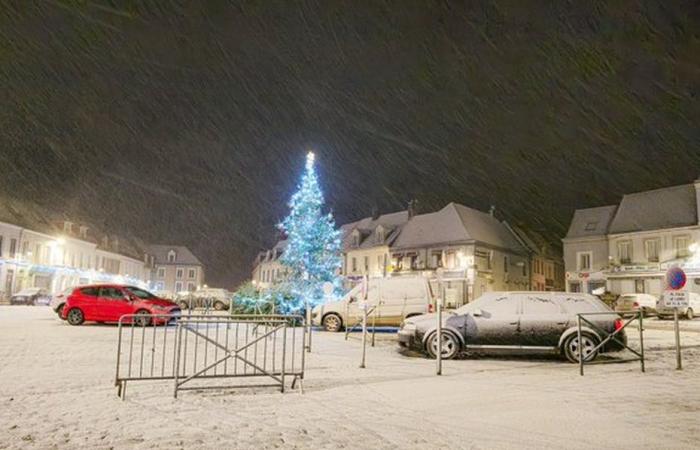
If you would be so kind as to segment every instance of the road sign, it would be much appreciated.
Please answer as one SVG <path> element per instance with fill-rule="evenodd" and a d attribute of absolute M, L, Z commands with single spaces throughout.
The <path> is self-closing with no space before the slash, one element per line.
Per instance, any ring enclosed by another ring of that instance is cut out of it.
<path fill-rule="evenodd" d="M 663 302 L 665 307 L 672 308 L 687 308 L 689 304 L 689 293 L 686 291 L 676 291 L 670 290 L 664 292 L 663 297 Z"/>
<path fill-rule="evenodd" d="M 679 267 L 672 267 L 667 270 L 666 276 L 666 288 L 670 290 L 677 291 L 682 289 L 686 286 L 687 278 L 685 272 Z"/>

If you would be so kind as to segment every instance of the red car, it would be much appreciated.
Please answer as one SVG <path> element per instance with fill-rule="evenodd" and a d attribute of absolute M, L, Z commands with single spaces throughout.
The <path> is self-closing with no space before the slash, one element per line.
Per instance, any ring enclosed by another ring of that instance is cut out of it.
<path fill-rule="evenodd" d="M 181 311 L 178 305 L 168 300 L 160 298 L 142 289 L 131 286 L 101 284 L 77 287 L 69 296 L 61 313 L 62 317 L 71 325 L 80 325 L 85 321 L 108 322 L 118 322 L 122 316 L 132 314 L 137 315 L 132 322 L 145 326 L 152 322 L 159 323 L 167 323 L 173 317 L 160 317 L 153 319 L 151 315 L 171 316 L 179 317 Z M 130 319 L 127 323 L 131 323 Z"/>

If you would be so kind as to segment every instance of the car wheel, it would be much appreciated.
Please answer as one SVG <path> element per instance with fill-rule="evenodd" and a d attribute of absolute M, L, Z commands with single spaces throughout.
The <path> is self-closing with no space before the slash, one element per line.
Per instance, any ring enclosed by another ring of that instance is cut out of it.
<path fill-rule="evenodd" d="M 342 327 L 342 319 L 338 315 L 334 314 L 327 314 L 323 319 L 323 326 L 326 331 L 333 332 L 339 332 Z"/>
<path fill-rule="evenodd" d="M 150 325 L 151 321 L 152 320 L 150 316 L 151 314 L 149 311 L 145 310 L 140 310 L 135 313 L 134 322 L 137 326 L 141 326 L 144 327 Z"/>
<path fill-rule="evenodd" d="M 74 309 L 69 310 L 66 319 L 69 324 L 75 326 L 81 325 L 84 321 L 84 315 L 81 310 L 77 308 L 72 308 Z"/>
<path fill-rule="evenodd" d="M 694 316 L 694 312 L 692 308 L 688 308 L 686 312 L 686 318 L 689 320 L 693 320 Z"/>
<path fill-rule="evenodd" d="M 226 310 L 226 305 L 222 302 L 218 301 L 214 303 L 214 309 L 217 311 L 223 311 L 225 308 Z"/>
<path fill-rule="evenodd" d="M 56 311 L 56 312 L 61 320 L 65 320 L 63 317 L 63 310 L 65 305 L 64 304 L 60 304 L 62 305 L 59 305 Z"/>
<path fill-rule="evenodd" d="M 562 351 L 567 360 L 572 363 L 579 363 L 579 353 L 581 350 L 585 362 L 592 361 L 597 356 L 598 350 L 593 351 L 598 344 L 598 339 L 590 333 L 582 333 L 581 339 L 583 345 L 579 345 L 578 333 L 573 333 L 564 341 Z"/>
<path fill-rule="evenodd" d="M 453 359 L 459 354 L 460 348 L 460 344 L 457 338 L 452 333 L 443 331 L 442 336 L 442 359 Z M 438 341 L 437 332 L 434 332 L 428 339 L 426 345 L 429 356 L 434 359 L 437 357 L 438 349 Z"/>

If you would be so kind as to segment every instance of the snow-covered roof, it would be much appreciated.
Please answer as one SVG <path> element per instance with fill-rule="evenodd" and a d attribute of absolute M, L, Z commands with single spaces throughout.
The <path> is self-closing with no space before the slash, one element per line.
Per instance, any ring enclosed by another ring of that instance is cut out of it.
<path fill-rule="evenodd" d="M 686 184 L 684 185 L 676 186 L 625 195 L 621 202 L 609 229 L 610 234 L 661 229 L 695 225 L 698 225 L 698 216 L 695 184 Z"/>
<path fill-rule="evenodd" d="M 605 206 L 592 208 L 580 209 L 575 211 L 566 238 L 574 238 L 598 236 L 603 236 L 607 234 L 609 226 L 617 208 L 616 204 L 609 206 Z"/>
<path fill-rule="evenodd" d="M 407 222 L 394 242 L 393 249 L 404 249 L 451 243 L 475 241 L 495 247 L 511 250 L 517 252 L 524 252 L 525 250 L 505 225 L 491 215 L 456 203 L 451 203 L 439 211 L 433 213 L 417 215 Z"/>
<path fill-rule="evenodd" d="M 150 245 L 146 247 L 146 252 L 154 257 L 157 264 L 179 264 L 198 265 L 202 265 L 201 261 L 185 246 L 171 245 Z M 175 261 L 170 263 L 168 261 L 168 254 L 171 250 L 175 250 Z"/>
<path fill-rule="evenodd" d="M 345 250 L 356 248 L 370 248 L 379 245 L 390 245 L 397 235 L 401 228 L 408 220 L 408 211 L 402 211 L 381 215 L 377 218 L 367 217 L 355 222 L 341 226 L 342 238 L 342 245 Z M 359 246 L 354 245 L 353 233 L 358 233 L 360 240 Z M 377 232 L 379 225 L 384 229 L 384 239 L 382 240 Z"/>

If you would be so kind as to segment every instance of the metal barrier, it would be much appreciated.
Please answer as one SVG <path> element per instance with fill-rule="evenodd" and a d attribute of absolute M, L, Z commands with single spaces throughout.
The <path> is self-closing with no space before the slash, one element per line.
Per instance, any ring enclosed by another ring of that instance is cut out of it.
<path fill-rule="evenodd" d="M 577 314 L 577 329 L 579 370 L 582 377 L 584 374 L 584 365 L 618 363 L 640 361 L 641 372 L 645 372 L 643 328 L 643 312 L 632 313 L 631 317 L 624 321 L 621 326 L 611 333 L 603 329 L 599 325 L 588 319 L 584 316 L 606 316 L 617 315 L 619 319 L 625 320 L 625 315 L 629 316 L 630 313 L 611 312 L 603 312 L 581 313 Z M 608 344 L 614 342 L 633 353 L 636 356 L 632 358 L 609 360 L 603 360 L 593 361 L 595 355 Z M 639 352 L 632 348 L 626 342 L 619 339 L 620 335 L 627 326 L 634 321 L 638 321 L 640 346 Z M 583 323 L 603 339 L 598 344 L 588 350 L 587 355 L 583 355 L 583 336 L 585 332 Z"/>
<path fill-rule="evenodd" d="M 169 380 L 174 382 L 174 397 L 184 390 L 223 389 L 229 388 L 275 386 L 284 392 L 287 380 L 292 377 L 291 389 L 297 385 L 302 393 L 305 363 L 306 325 L 302 316 L 260 315 L 215 316 L 209 315 L 192 316 L 179 318 L 167 315 L 124 315 L 119 320 L 115 385 L 118 389 L 118 396 L 125 399 L 127 382 Z M 231 379 L 265 379 L 268 383 L 225 385 L 211 385 L 204 383 L 215 379 Z"/>

